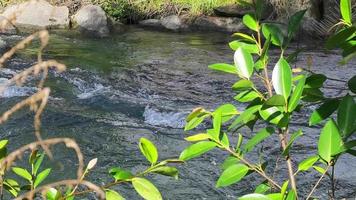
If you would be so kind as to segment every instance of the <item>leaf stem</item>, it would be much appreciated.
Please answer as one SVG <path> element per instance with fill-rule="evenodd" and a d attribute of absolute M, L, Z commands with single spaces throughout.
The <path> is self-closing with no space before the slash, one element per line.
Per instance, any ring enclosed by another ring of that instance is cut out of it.
<path fill-rule="evenodd" d="M 328 169 L 329 169 L 330 165 L 328 165 L 325 171 L 322 175 L 318 180 L 315 185 L 312 189 L 310 193 L 308 195 L 306 199 L 306 200 L 310 199 L 311 196 L 314 192 L 317 187 L 320 183 L 323 178 L 327 173 Z"/>

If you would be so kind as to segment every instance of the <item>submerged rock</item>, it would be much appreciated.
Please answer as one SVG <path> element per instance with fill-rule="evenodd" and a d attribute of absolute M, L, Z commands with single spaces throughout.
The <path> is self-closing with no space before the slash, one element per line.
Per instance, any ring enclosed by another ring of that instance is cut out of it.
<path fill-rule="evenodd" d="M 78 27 L 81 32 L 95 36 L 104 37 L 108 36 L 110 32 L 109 29 L 108 19 L 105 12 L 100 6 L 94 5 L 87 5 L 79 9 L 79 10 L 73 17 L 73 26 L 74 28 Z"/>
<path fill-rule="evenodd" d="M 162 18 L 161 22 L 162 26 L 166 28 L 167 29 L 175 31 L 183 29 L 187 28 L 186 27 L 186 25 L 185 25 L 180 17 L 176 15 L 172 15 L 170 16 L 169 16 Z"/>
<path fill-rule="evenodd" d="M 220 31 L 229 32 L 237 32 L 246 29 L 241 20 L 242 19 L 236 18 L 214 17 L 210 16 L 200 16 L 202 17 L 198 17 L 193 23 L 192 26 L 197 29 L 200 30 Z"/>
<path fill-rule="evenodd" d="M 54 28 L 64 28 L 69 27 L 69 11 L 67 7 L 63 6 L 53 6 L 45 0 L 32 0 L 27 2 L 10 6 L 4 9 L 6 10 L 0 15 L 6 18 L 14 21 L 14 25 L 20 28 L 31 29 Z"/>
<path fill-rule="evenodd" d="M 241 18 L 246 14 L 250 13 L 254 13 L 254 11 L 252 8 L 246 7 L 239 5 L 233 4 L 231 5 L 223 6 L 215 8 L 214 9 L 214 13 L 216 16 L 223 17 L 236 17 Z M 264 6 L 264 9 L 262 14 L 262 18 L 265 19 L 269 17 L 273 12 L 273 9 L 271 5 L 269 4 L 268 4 Z"/>
<path fill-rule="evenodd" d="M 157 19 L 145 19 L 147 20 L 143 20 L 139 22 L 139 25 L 142 26 L 156 28 L 163 28 L 162 23 L 161 25 L 161 20 Z"/>

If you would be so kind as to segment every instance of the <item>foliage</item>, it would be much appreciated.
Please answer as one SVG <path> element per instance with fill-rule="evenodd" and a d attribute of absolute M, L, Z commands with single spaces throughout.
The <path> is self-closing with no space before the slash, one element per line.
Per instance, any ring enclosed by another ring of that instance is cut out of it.
<path fill-rule="evenodd" d="M 299 53 L 299 50 L 289 55 L 285 53 L 292 38 L 297 30 L 305 14 L 305 10 L 299 11 L 290 17 L 287 30 L 282 32 L 281 27 L 273 23 L 261 23 L 261 15 L 263 4 L 263 0 L 256 0 L 251 5 L 255 12 L 247 14 L 243 17 L 243 23 L 253 32 L 252 36 L 241 33 L 234 34 L 238 39 L 228 44 L 234 51 L 234 64 L 217 63 L 209 66 L 211 69 L 234 75 L 240 79 L 231 87 L 238 93 L 234 99 L 240 103 L 245 103 L 245 110 L 240 112 L 231 104 L 222 105 L 214 111 L 207 111 L 203 108 L 197 108 L 187 117 L 185 130 L 192 130 L 207 119 L 212 119 L 212 127 L 201 133 L 186 138 L 186 140 L 194 143 L 186 148 L 180 155 L 180 159 L 187 161 L 214 149 L 220 149 L 228 154 L 222 166 L 223 170 L 217 182 L 216 187 L 225 187 L 237 183 L 246 177 L 256 174 L 265 180 L 256 187 L 255 193 L 245 195 L 239 199 L 296 199 L 300 197 L 308 199 L 312 196 L 315 190 L 325 176 L 329 177 L 331 181 L 331 199 L 337 198 L 335 194 L 334 165 L 345 152 L 356 156 L 355 141 L 349 138 L 356 132 L 356 116 L 355 89 L 356 75 L 348 82 L 349 94 L 337 97 L 325 97 L 321 89 L 328 78 L 324 75 L 314 73 L 309 70 L 300 72 L 291 68 L 292 56 Z M 293 148 L 293 143 L 303 136 L 302 129 L 291 134 L 289 128 L 293 115 L 309 103 L 319 104 L 320 108 L 316 109 L 310 116 L 310 126 L 326 121 L 321 130 L 319 140 L 316 144 L 318 150 L 317 154 L 300 162 L 296 171 L 293 167 L 292 162 L 293 156 L 291 152 Z M 263 155 L 263 151 L 259 151 L 260 159 L 256 162 L 252 162 L 249 158 L 250 152 L 269 137 L 278 137 L 281 148 L 281 155 L 285 160 L 288 172 L 285 177 L 289 178 L 280 183 L 268 174 L 267 168 L 271 166 Z M 326 43 L 328 47 L 343 47 L 345 59 L 352 53 L 350 45 L 354 46 L 355 30 L 352 24 L 350 2 L 349 0 L 342 0 L 340 6 L 343 18 L 342 23 L 344 27 Z M 302 193 L 298 190 L 296 180 L 300 172 L 314 170 L 321 174 L 320 179 L 313 185 L 308 193 Z M 281 51 L 280 58 L 274 65 L 269 58 L 269 50 L 271 45 L 279 47 Z M 241 127 L 249 127 L 254 134 L 249 140 L 240 133 L 236 142 L 230 134 L 242 131 Z M 260 121 L 267 126 L 255 132 L 254 125 Z M 258 80 L 264 85 L 264 89 L 257 88 Z M 270 67 L 274 68 L 270 77 Z M 336 111 L 337 117 L 332 116 Z"/>

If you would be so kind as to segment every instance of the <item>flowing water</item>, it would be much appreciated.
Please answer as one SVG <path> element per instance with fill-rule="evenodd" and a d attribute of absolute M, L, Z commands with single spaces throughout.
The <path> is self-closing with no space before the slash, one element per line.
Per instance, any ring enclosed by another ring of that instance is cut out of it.
<path fill-rule="evenodd" d="M 124 33 L 104 39 L 83 38 L 72 32 L 56 32 L 52 34 L 49 45 L 45 52 L 45 58 L 53 58 L 68 65 L 68 71 L 59 74 L 51 71 L 47 84 L 52 90 L 50 101 L 43 116 L 43 128 L 42 133 L 45 138 L 60 137 L 70 137 L 75 139 L 81 147 L 87 161 L 95 157 L 99 158 L 98 165 L 89 176 L 90 180 L 100 185 L 111 180 L 107 172 L 112 167 L 131 169 L 136 172 L 149 165 L 138 149 L 138 138 L 145 137 L 153 141 L 158 147 L 161 159 L 178 157 L 180 152 L 189 144 L 182 139 L 186 136 L 183 130 L 185 116 L 195 107 L 202 106 L 208 109 L 213 109 L 223 103 L 233 102 L 234 93 L 230 88 L 236 77 L 211 71 L 206 67 L 210 64 L 220 62 L 232 62 L 233 52 L 226 46 L 231 37 L 222 33 L 178 33 L 150 31 L 132 27 Z M 177 166 L 180 172 L 178 180 L 157 175 L 148 177 L 157 185 L 165 199 L 236 199 L 239 195 L 253 192 L 253 187 L 262 180 L 256 176 L 250 176 L 238 184 L 222 189 L 215 188 L 215 183 L 221 172 L 220 165 L 226 156 L 222 151 L 214 150 L 185 164 Z M 308 52 L 300 54 L 296 67 L 303 67 L 312 62 L 312 69 L 337 79 L 346 80 L 356 73 L 356 63 L 352 62 L 347 66 L 338 66 L 339 56 L 334 52 L 324 52 L 319 44 L 304 45 Z M 317 107 L 310 106 L 303 112 L 296 115 L 291 130 L 303 129 L 305 135 L 293 146 L 294 164 L 316 152 L 315 142 L 318 138 L 320 127 L 308 127 L 308 114 Z M 1 127 L 1 138 L 10 138 L 11 150 L 35 139 L 33 135 L 32 114 L 25 110 L 14 116 L 11 120 Z M 338 182 L 337 192 L 340 197 L 356 197 L 356 159 L 349 156 L 343 156 L 336 167 L 336 174 Z M 56 172 L 49 179 L 56 180 L 75 177 L 76 160 L 74 153 L 60 146 L 55 149 L 55 161 L 47 162 Z M 29 48 L 7 63 L 6 68 L 1 70 L 1 80 L 6 81 L 14 73 L 33 63 L 37 48 Z M 277 163 L 277 169 L 273 175 L 279 180 L 286 177 L 284 162 L 274 160 L 280 152 L 276 136 L 265 142 L 262 148 L 266 155 L 264 159 L 270 162 L 271 170 Z M 37 90 L 31 86 L 23 87 L 11 86 L 1 96 L 1 111 L 6 110 L 14 101 L 27 96 Z M 305 194 L 312 188 L 319 175 L 315 172 L 307 172 L 298 177 L 299 186 Z M 338 81 L 328 81 L 326 92 L 328 96 L 344 94 L 344 90 L 338 90 L 333 88 L 344 88 L 345 83 Z M 140 199 L 130 185 L 123 185 L 114 188 L 128 199 Z M 329 182 L 325 181 L 315 195 L 326 200 Z M 10 35 L 6 40 L 17 41 L 22 37 Z M 247 137 L 251 137 L 250 130 L 244 129 L 243 134 Z M 278 51 L 274 49 L 272 59 L 277 60 Z M 258 159 L 257 152 L 252 152 L 252 159 Z M 244 105 L 234 104 L 241 109 Z"/>

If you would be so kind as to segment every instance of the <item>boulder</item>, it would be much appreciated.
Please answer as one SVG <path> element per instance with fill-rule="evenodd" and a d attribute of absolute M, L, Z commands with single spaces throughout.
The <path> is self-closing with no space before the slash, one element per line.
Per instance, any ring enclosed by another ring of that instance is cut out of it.
<path fill-rule="evenodd" d="M 161 25 L 161 20 L 157 19 L 145 19 L 147 20 L 143 20 L 139 22 L 139 25 L 142 26 L 146 27 L 159 28 L 163 28 L 162 23 Z"/>
<path fill-rule="evenodd" d="M 45 28 L 64 28 L 69 27 L 69 11 L 67 7 L 63 6 L 53 6 L 45 0 L 32 0 L 27 2 L 6 7 L 4 12 L 1 15 L 6 18 L 14 21 L 14 25 L 20 28 L 40 29 Z"/>
<path fill-rule="evenodd" d="M 186 25 L 179 16 L 175 15 L 172 15 L 162 18 L 161 23 L 161 25 L 167 29 L 171 30 L 176 31 L 184 29 L 188 28 L 187 27 Z"/>
<path fill-rule="evenodd" d="M 13 25 L 12 22 L 11 22 L 6 18 L 2 16 L 0 16 L 0 33 L 3 34 L 16 34 L 17 30 L 16 29 Z"/>
<path fill-rule="evenodd" d="M 241 19 L 239 18 L 230 18 L 222 17 L 204 16 L 200 16 L 192 23 L 193 28 L 200 30 L 218 31 L 227 32 L 240 32 L 246 30 L 246 28 L 243 24 Z"/>
<path fill-rule="evenodd" d="M 110 31 L 109 28 L 108 19 L 105 12 L 100 6 L 94 5 L 87 5 L 78 10 L 78 12 L 72 17 L 73 23 L 73 27 L 76 28 L 78 27 L 81 32 L 95 36 L 101 37 L 105 37 L 109 35 Z"/>
<path fill-rule="evenodd" d="M 242 18 L 245 14 L 254 12 L 252 8 L 242 6 L 240 5 L 233 4 L 224 6 L 214 8 L 214 13 L 216 16 L 223 17 L 235 17 Z M 265 19 L 269 17 L 273 12 L 273 8 L 270 4 L 266 4 L 264 7 L 264 10 L 262 14 L 262 19 Z"/>

